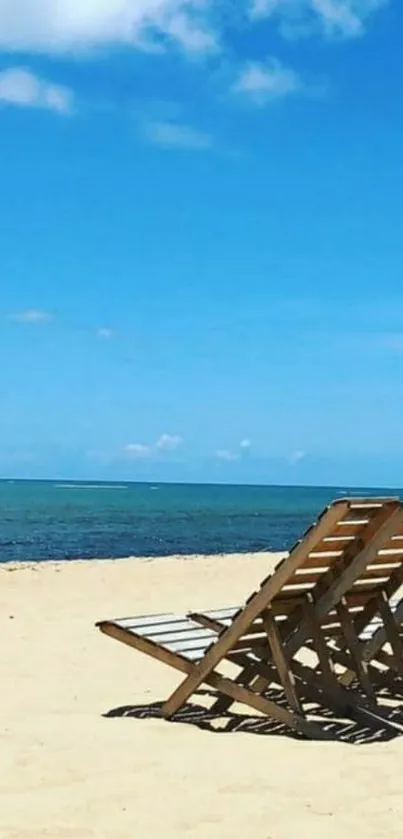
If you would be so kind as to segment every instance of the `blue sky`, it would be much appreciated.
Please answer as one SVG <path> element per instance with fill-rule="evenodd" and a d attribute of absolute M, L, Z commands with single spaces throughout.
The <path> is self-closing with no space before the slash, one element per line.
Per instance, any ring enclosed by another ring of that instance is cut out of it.
<path fill-rule="evenodd" d="M 403 485 L 403 171 L 401 150 L 403 134 L 403 9 L 393 0 L 158 0 L 59 0 L 0 0 L 0 100 L 1 142 L 0 352 L 1 356 L 0 473 L 6 476 L 390 485 Z"/>

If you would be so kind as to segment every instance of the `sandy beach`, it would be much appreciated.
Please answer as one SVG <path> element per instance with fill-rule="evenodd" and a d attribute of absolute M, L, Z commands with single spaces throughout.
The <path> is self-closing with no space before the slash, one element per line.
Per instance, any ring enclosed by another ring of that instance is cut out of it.
<path fill-rule="evenodd" d="M 104 636 L 93 627 L 98 619 L 162 611 L 179 611 L 239 604 L 273 565 L 274 555 L 238 556 L 0 565 L 1 684 L 0 839 L 132 839 L 137 836 L 152 839 L 241 839 L 294 839 L 298 836 L 332 839 L 354 835 L 358 839 L 396 839 L 402 835 L 403 801 L 401 786 L 403 739 L 360 745 L 338 742 L 307 742 L 273 734 L 255 733 L 249 728 L 217 733 L 193 724 L 165 722 L 152 714 L 152 705 L 164 699 L 182 677 L 164 666 Z M 132 708 L 132 715 L 122 715 L 117 708 Z"/>

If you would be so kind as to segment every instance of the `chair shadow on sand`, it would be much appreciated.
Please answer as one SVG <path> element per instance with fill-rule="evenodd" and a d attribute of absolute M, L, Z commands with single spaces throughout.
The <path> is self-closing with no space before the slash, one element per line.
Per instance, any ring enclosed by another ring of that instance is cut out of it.
<path fill-rule="evenodd" d="M 280 736 L 296 740 L 306 739 L 302 734 L 274 720 L 265 717 L 228 711 L 217 714 L 206 706 L 188 702 L 183 708 L 176 713 L 171 722 L 184 723 L 215 734 L 244 733 L 265 736 Z M 344 719 L 335 719 L 334 713 L 325 707 L 316 706 L 313 711 L 316 720 L 328 734 L 330 740 L 353 745 L 363 745 L 390 741 L 403 734 L 403 728 L 394 730 L 388 726 L 375 730 L 360 723 Z M 162 710 L 163 702 L 153 702 L 149 704 L 133 705 L 124 705 L 110 710 L 102 715 L 105 718 L 130 717 L 136 719 L 163 719 Z M 403 726 L 403 707 L 391 707 L 383 711 L 391 723 Z M 285 705 L 284 696 L 279 692 L 272 690 L 265 695 L 272 700 Z M 198 690 L 196 695 L 217 699 L 217 694 L 208 690 Z"/>

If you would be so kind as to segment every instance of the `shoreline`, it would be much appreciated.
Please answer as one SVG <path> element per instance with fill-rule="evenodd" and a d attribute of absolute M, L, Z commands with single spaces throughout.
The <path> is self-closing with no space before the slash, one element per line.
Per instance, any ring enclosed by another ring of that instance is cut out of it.
<path fill-rule="evenodd" d="M 20 570 L 54 568 L 62 568 L 76 565 L 81 567 L 86 565 L 90 566 L 99 565 L 131 563 L 147 564 L 162 561 L 169 562 L 185 562 L 213 560 L 227 560 L 234 559 L 238 560 L 243 557 L 248 560 L 266 557 L 271 560 L 274 558 L 279 560 L 288 555 L 288 551 L 258 551 L 238 553 L 228 552 L 209 554 L 176 554 L 153 556 L 129 556 L 113 558 L 109 557 L 79 558 L 72 559 L 8 560 L 0 563 L 0 570 L 10 570 L 15 571 Z"/>

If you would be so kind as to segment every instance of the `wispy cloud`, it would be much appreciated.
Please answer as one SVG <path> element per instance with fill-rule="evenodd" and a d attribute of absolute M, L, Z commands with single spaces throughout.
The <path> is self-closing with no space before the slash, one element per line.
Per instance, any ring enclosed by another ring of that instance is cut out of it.
<path fill-rule="evenodd" d="M 216 451 L 216 457 L 221 460 L 228 462 L 230 462 L 238 460 L 240 456 L 239 453 L 233 452 L 226 449 L 220 449 Z"/>
<path fill-rule="evenodd" d="M 13 67 L 0 72 L 0 105 L 4 105 L 25 108 L 33 108 L 50 110 L 62 115 L 68 115 L 72 112 L 74 99 L 73 93 L 69 88 L 52 83 L 39 77 L 27 69 L 17 67 Z M 0 10 L 0 22 L 1 20 L 1 8 Z"/>
<path fill-rule="evenodd" d="M 110 328 L 104 327 L 99 327 L 96 332 L 97 337 L 101 340 L 109 340 L 114 337 L 114 330 Z"/>
<path fill-rule="evenodd" d="M 173 450 L 177 448 L 183 443 L 181 435 L 174 435 L 163 433 L 158 439 L 155 444 L 155 448 L 161 451 Z"/>
<path fill-rule="evenodd" d="M 361 345 L 365 352 L 372 351 L 378 352 L 380 351 L 384 351 L 393 355 L 401 355 L 403 352 L 403 332 L 394 332 L 377 333 L 363 336 L 360 336 Z"/>
<path fill-rule="evenodd" d="M 36 309 L 29 309 L 21 311 L 12 313 L 8 315 L 9 320 L 22 323 L 33 324 L 42 324 L 50 321 L 53 319 L 53 315 L 49 312 L 44 310 Z"/>
<path fill-rule="evenodd" d="M 249 453 L 252 445 L 251 439 L 247 438 L 243 438 L 240 442 L 237 450 L 227 449 L 218 449 L 215 454 L 218 459 L 223 461 L 230 462 L 236 461 L 240 459 Z"/>
<path fill-rule="evenodd" d="M 185 124 L 179 122 L 167 120 L 168 121 L 148 121 L 143 127 L 145 136 L 151 144 L 167 149 L 178 149 L 194 151 L 208 151 L 212 149 L 214 144 L 212 136 L 210 134 Z"/>
<path fill-rule="evenodd" d="M 244 67 L 239 74 L 231 89 L 233 93 L 241 96 L 245 99 L 261 106 L 273 101 L 285 98 L 295 94 L 304 92 L 306 88 L 299 74 L 291 68 L 285 66 L 275 58 L 269 58 L 266 63 L 250 62 Z"/>
<path fill-rule="evenodd" d="M 304 450 L 298 450 L 294 452 L 288 457 L 288 462 L 291 466 L 295 466 L 296 465 L 304 459 L 306 458 L 307 454 Z"/>
<path fill-rule="evenodd" d="M 171 452 L 177 449 L 183 442 L 182 436 L 176 434 L 172 435 L 167 433 L 162 433 L 154 443 L 148 444 L 138 443 L 138 442 L 126 444 L 123 449 L 123 454 L 127 457 L 136 459 L 141 458 L 147 458 L 162 453 Z"/>
<path fill-rule="evenodd" d="M 74 52 L 121 44 L 153 49 L 173 43 L 191 53 L 204 53 L 216 49 L 218 35 L 210 24 L 210 4 L 194 0 L 90 0 L 0 0 L 0 48 L 12 50 L 46 52 Z"/>
<path fill-rule="evenodd" d="M 352 38 L 360 36 L 364 33 L 368 19 L 376 12 L 387 5 L 390 0 L 252 0 L 250 7 L 250 14 L 253 20 L 258 21 L 264 18 L 271 18 L 279 24 L 281 33 L 286 37 L 296 37 L 317 34 L 347 38 Z"/>
<path fill-rule="evenodd" d="M 148 457 L 152 451 L 152 447 L 150 446 L 139 443 L 131 443 L 124 446 L 123 450 L 124 454 L 134 458 L 141 458 Z"/>

